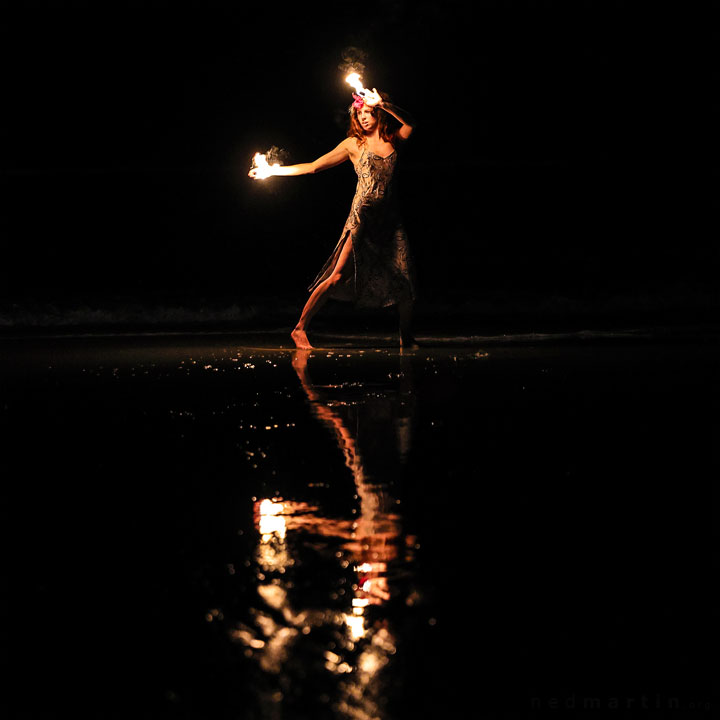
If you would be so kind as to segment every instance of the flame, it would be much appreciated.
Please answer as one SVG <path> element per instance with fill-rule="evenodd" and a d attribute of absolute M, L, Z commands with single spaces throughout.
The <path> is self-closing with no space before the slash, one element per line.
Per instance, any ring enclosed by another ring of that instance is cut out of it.
<path fill-rule="evenodd" d="M 257 179 L 265 179 L 275 174 L 274 170 L 280 167 L 280 163 L 275 163 L 272 165 L 268 164 L 266 155 L 258 152 L 254 155 L 252 167 L 256 169 L 256 172 L 254 176 Z"/>
<path fill-rule="evenodd" d="M 369 92 L 368 90 L 363 87 L 359 73 L 354 72 L 347 75 L 345 81 L 352 86 L 358 95 L 363 96 Z"/>
<path fill-rule="evenodd" d="M 381 98 L 375 89 L 371 91 L 364 87 L 363 87 L 360 76 L 356 71 L 346 76 L 345 81 L 352 86 L 358 96 L 362 98 L 366 105 L 373 106 L 379 102 Z"/>

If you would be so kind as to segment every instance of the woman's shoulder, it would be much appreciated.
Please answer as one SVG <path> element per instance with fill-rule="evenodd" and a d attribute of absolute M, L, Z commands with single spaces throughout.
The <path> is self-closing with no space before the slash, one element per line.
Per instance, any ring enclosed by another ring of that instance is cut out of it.
<path fill-rule="evenodd" d="M 346 138 L 342 141 L 341 145 L 345 147 L 350 157 L 353 159 L 357 157 L 361 154 L 363 146 L 363 142 L 362 144 L 357 137 L 351 136 Z"/>

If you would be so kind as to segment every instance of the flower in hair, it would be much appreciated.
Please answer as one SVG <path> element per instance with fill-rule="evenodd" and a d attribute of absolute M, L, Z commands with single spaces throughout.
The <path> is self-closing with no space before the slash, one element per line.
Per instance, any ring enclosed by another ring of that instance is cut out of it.
<path fill-rule="evenodd" d="M 364 104 L 364 101 L 362 97 L 354 93 L 352 93 L 354 100 L 354 101 L 352 105 L 353 108 L 358 109 L 362 108 Z"/>

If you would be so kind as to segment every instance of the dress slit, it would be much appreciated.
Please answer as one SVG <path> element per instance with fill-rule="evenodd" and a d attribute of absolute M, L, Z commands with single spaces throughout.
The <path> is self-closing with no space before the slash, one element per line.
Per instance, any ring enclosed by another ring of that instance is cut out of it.
<path fill-rule="evenodd" d="M 341 254 L 347 241 L 352 235 L 351 229 L 347 229 L 342 235 L 334 250 L 313 282 L 308 288 L 308 292 L 313 292 L 317 286 L 326 280 L 334 273 Z M 347 259 L 345 267 L 341 270 L 344 276 L 342 284 L 347 283 L 347 264 L 352 262 L 353 268 L 353 277 L 355 266 L 355 247 L 353 243 L 352 253 L 352 257 Z"/>
<path fill-rule="evenodd" d="M 334 272 L 341 253 L 348 238 L 352 238 L 352 255 L 346 262 L 352 262 L 353 268 L 343 267 L 341 281 L 328 290 L 330 299 L 353 302 L 360 307 L 384 307 L 398 303 L 403 298 L 416 296 L 413 264 L 404 227 L 397 209 L 393 178 L 398 155 L 395 151 L 386 157 L 379 156 L 364 148 L 355 166 L 358 184 L 349 215 L 337 244 L 308 289 L 311 293 Z"/>

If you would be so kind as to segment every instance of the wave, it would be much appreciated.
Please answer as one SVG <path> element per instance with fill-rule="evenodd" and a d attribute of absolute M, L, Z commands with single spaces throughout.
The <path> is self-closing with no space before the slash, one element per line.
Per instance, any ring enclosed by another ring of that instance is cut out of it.
<path fill-rule="evenodd" d="M 509 333 L 518 341 L 551 339 L 553 333 L 592 331 L 637 332 L 638 328 L 688 324 L 716 325 L 718 304 L 705 297 L 670 297 L 657 300 L 615 297 L 590 302 L 558 296 L 495 296 L 482 299 L 446 300 L 420 300 L 416 307 L 417 324 L 430 336 L 471 338 L 482 340 Z M 55 300 L 24 299 L 0 302 L 0 333 L 35 332 L 46 330 L 102 332 L 115 331 L 236 330 L 284 327 L 297 321 L 305 298 L 252 296 L 240 299 L 230 297 L 158 298 L 119 297 L 109 298 L 67 298 Z M 397 330 L 395 308 L 359 309 L 349 303 L 329 302 L 314 321 L 314 331 L 346 334 L 376 332 L 383 334 Z"/>
<path fill-rule="evenodd" d="M 132 302 L 86 303 L 81 302 L 15 303 L 0 307 L 0 329 L 80 328 L 133 327 L 182 327 L 191 326 L 242 325 L 296 311 L 295 307 L 284 306 L 277 302 L 254 301 L 249 303 L 154 303 Z"/>

